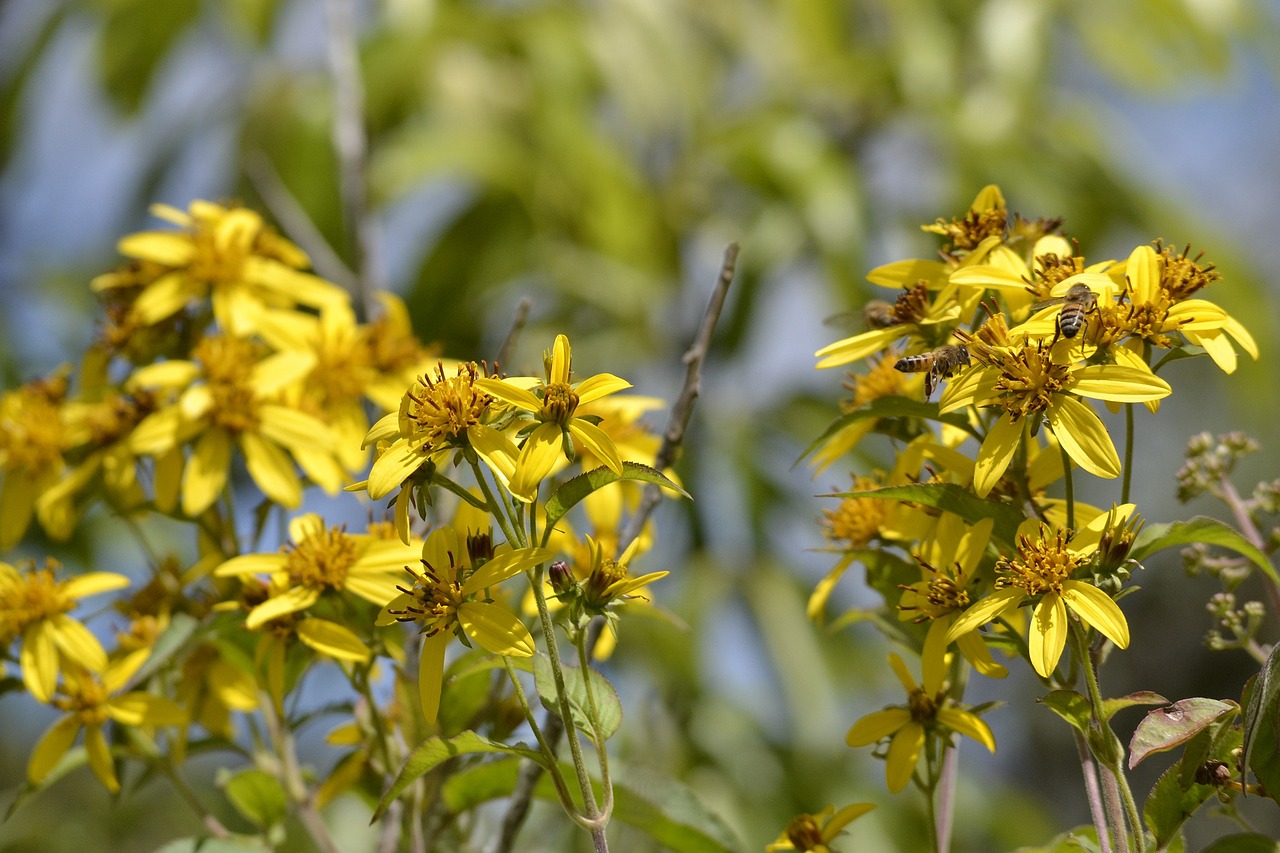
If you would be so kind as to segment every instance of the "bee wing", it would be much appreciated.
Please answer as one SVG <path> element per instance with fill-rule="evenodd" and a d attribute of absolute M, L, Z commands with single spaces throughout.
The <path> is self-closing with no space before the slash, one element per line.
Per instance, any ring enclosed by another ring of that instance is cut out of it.
<path fill-rule="evenodd" d="M 1034 313 L 1053 306 L 1064 304 L 1066 300 L 1065 297 L 1055 297 L 1032 305 L 1030 310 Z"/>

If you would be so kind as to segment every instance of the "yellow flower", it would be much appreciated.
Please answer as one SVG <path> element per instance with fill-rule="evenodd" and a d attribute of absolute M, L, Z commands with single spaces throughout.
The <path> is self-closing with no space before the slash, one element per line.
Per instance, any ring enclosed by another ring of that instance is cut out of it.
<path fill-rule="evenodd" d="M 776 851 L 793 850 L 803 853 L 835 853 L 829 845 L 849 823 L 874 809 L 876 805 L 868 803 L 857 803 L 844 807 L 837 812 L 833 806 L 829 805 L 816 815 L 802 814 L 793 819 L 774 842 L 766 846 L 766 853 L 772 853 Z"/>
<path fill-rule="evenodd" d="M 61 566 L 50 558 L 42 568 L 29 567 L 22 573 L 9 564 L 0 562 L 0 649 L 7 649 L 14 639 L 21 638 L 22 644 L 19 660 L 23 681 L 29 692 L 38 700 L 46 703 L 51 700 L 62 664 L 69 664 L 100 673 L 107 667 L 107 656 L 98 640 L 82 623 L 67 614 L 78 605 L 81 598 L 127 587 L 130 579 L 122 575 L 106 572 L 89 572 L 61 582 L 55 579 L 55 573 Z"/>
<path fill-rule="evenodd" d="M 994 346 L 974 337 L 967 343 L 971 356 L 982 365 L 951 381 L 940 399 L 940 411 L 944 414 L 966 406 L 991 407 L 999 411 L 979 449 L 974 474 L 974 490 L 984 498 L 999 481 L 1021 443 L 1024 429 L 1029 424 L 1034 435 L 1043 420 L 1048 423 L 1059 443 L 1078 466 L 1100 477 L 1115 478 L 1122 472 L 1119 457 L 1103 422 L 1079 397 L 1118 402 L 1141 402 L 1160 399 L 1172 392 L 1169 385 L 1146 370 L 1117 364 L 1065 363 L 1057 360 L 1057 348 L 1050 349 L 1042 342 Z"/>
<path fill-rule="evenodd" d="M 336 441 L 330 428 L 317 418 L 278 401 L 282 390 L 302 379 L 313 366 L 314 357 L 291 349 L 266 356 L 261 347 L 247 340 L 217 335 L 203 338 L 193 349 L 193 361 L 170 360 L 137 370 L 129 380 L 130 388 L 159 388 L 181 393 L 173 403 L 165 405 L 139 423 L 128 442 L 131 451 L 157 457 L 157 468 L 181 459 L 173 454 L 184 444 L 194 443 L 181 478 L 182 513 L 194 518 L 214 503 L 226 486 L 234 448 L 240 448 L 251 478 L 268 498 L 284 507 L 296 508 L 302 501 L 302 483 L 295 469 L 295 461 L 311 479 L 331 494 L 339 490 L 346 475 L 334 456 Z"/>
<path fill-rule="evenodd" d="M 853 396 L 841 402 L 841 409 L 847 415 L 880 398 L 898 396 L 910 397 L 916 394 L 918 386 L 923 382 L 924 376 L 905 374 L 895 369 L 897 355 L 886 354 L 868 359 L 871 368 L 864 374 L 848 373 L 844 386 Z M 810 462 L 816 475 L 853 448 L 876 427 L 880 418 L 862 417 L 853 420 L 826 436 L 811 453 Z"/>
<path fill-rule="evenodd" d="M 441 695 L 445 650 L 452 635 L 473 640 L 491 654 L 506 656 L 531 657 L 535 650 L 533 638 L 518 616 L 505 606 L 490 599 L 488 589 L 551 558 L 552 552 L 542 547 L 503 551 L 474 567 L 454 527 L 440 527 L 431 533 L 422 547 L 420 569 L 405 564 L 404 569 L 412 578 L 411 587 L 397 587 L 401 592 L 383 608 L 375 624 L 382 626 L 399 621 L 416 623 L 423 636 L 419 673 L 419 687 L 424 717 L 431 724 L 437 719 Z"/>
<path fill-rule="evenodd" d="M 1111 597 L 1088 581 L 1074 578 L 1077 571 L 1091 561 L 1105 530 L 1128 519 L 1135 506 L 1127 504 L 1096 517 L 1073 536 L 1030 519 L 1020 527 L 1016 558 L 1002 558 L 995 566 L 998 577 L 995 591 L 968 609 L 952 624 L 946 638 L 949 642 L 1016 608 L 1029 599 L 1038 599 L 1032 611 L 1028 642 L 1029 659 L 1037 673 L 1047 678 L 1054 672 L 1065 646 L 1068 612 L 1074 613 L 1084 624 L 1095 628 L 1120 648 L 1126 648 L 1130 638 L 1128 625 L 1121 610 Z"/>
<path fill-rule="evenodd" d="M 167 698 L 143 691 L 120 692 L 149 655 L 149 650 L 140 650 L 114 662 L 99 675 L 78 667 L 67 670 L 59 695 L 52 698 L 52 705 L 67 713 L 44 733 L 34 748 L 28 762 L 27 776 L 32 785 L 42 782 L 75 741 L 80 730 L 84 729 L 84 742 L 91 770 L 112 794 L 120 790 L 104 729 L 109 720 L 127 726 L 181 725 L 186 720 L 183 710 Z"/>
<path fill-rule="evenodd" d="M 945 341 L 961 316 L 962 308 L 958 300 L 959 287 L 945 282 L 945 273 L 942 263 L 919 261 L 911 264 L 932 264 L 938 268 L 934 271 L 943 283 L 933 288 L 926 279 L 915 280 L 904 287 L 893 308 L 891 324 L 864 332 L 828 345 L 815 353 L 818 369 L 840 366 L 868 357 L 884 350 L 898 339 L 909 338 L 908 350 L 928 350 Z M 877 270 L 867 277 L 874 281 Z M 930 290 L 938 290 L 931 299 Z"/>
<path fill-rule="evenodd" d="M 1127 285 L 1128 304 L 1118 309 L 1114 322 L 1117 327 L 1134 338 L 1147 341 L 1157 346 L 1170 346 L 1167 333 L 1180 332 L 1189 342 L 1202 346 L 1224 373 L 1235 371 L 1237 360 L 1231 339 L 1256 360 L 1259 354 L 1256 343 L 1244 326 L 1216 305 L 1205 300 L 1185 298 L 1218 277 L 1212 267 L 1202 268 L 1185 254 L 1175 255 L 1166 246 L 1159 254 L 1149 246 L 1138 246 L 1131 254 L 1123 269 Z"/>
<path fill-rule="evenodd" d="M 19 543 L 29 526 L 37 500 L 58 482 L 66 467 L 64 453 L 71 443 L 65 423 L 64 404 L 67 386 L 65 376 L 54 376 L 47 379 L 37 380 L 5 393 L 0 399 L 0 467 L 4 480 L 0 495 L 0 550 L 6 550 Z"/>
<path fill-rule="evenodd" d="M 857 748 L 875 743 L 887 737 L 891 738 L 886 757 L 886 778 L 888 789 L 893 793 L 901 792 L 911 778 L 928 734 L 940 727 L 968 736 L 994 752 L 996 747 L 993 734 L 987 724 L 974 714 L 956 705 L 947 695 L 947 685 L 939 680 L 941 673 L 926 674 L 923 685 L 918 686 L 898 654 L 889 654 L 889 661 L 908 694 L 907 705 L 890 707 L 867 715 L 855 722 L 846 735 L 846 745 Z"/>
<path fill-rule="evenodd" d="M 122 255 L 152 264 L 161 271 L 138 295 L 132 307 L 133 320 L 141 325 L 152 325 L 175 315 L 195 300 L 212 299 L 213 314 L 225 333 L 240 337 L 255 331 L 258 313 L 264 306 L 285 307 L 303 305 L 314 308 L 348 300 L 345 292 L 339 287 L 300 270 L 309 263 L 306 254 L 270 229 L 258 214 L 245 208 L 227 207 L 204 201 L 193 201 L 187 213 L 165 205 L 153 205 L 151 213 L 180 226 L 184 230 L 140 232 L 121 239 L 118 248 Z M 97 292 L 136 283 L 133 277 L 110 275 L 97 278 L 91 285 Z"/>
<path fill-rule="evenodd" d="M 926 576 L 924 580 L 905 587 L 898 606 L 900 619 L 930 622 L 921 654 L 925 682 L 941 682 L 944 674 L 948 630 L 970 603 L 969 587 L 988 543 L 995 521 L 989 517 L 970 525 L 954 514 L 945 513 L 938 523 L 934 537 L 915 556 Z M 962 654 L 977 671 L 989 677 L 1001 678 L 1007 675 L 1007 669 L 994 661 L 986 644 L 976 630 L 957 636 L 956 643 Z"/>
<path fill-rule="evenodd" d="M 512 495 L 524 502 L 532 502 L 536 497 L 538 486 L 561 457 L 574 461 L 573 442 L 578 442 L 593 456 L 618 475 L 622 474 L 622 460 L 612 438 L 590 419 L 579 414 L 578 408 L 630 387 L 630 383 L 612 374 L 598 374 L 571 385 L 571 349 L 567 337 L 562 334 L 556 337 L 544 379 L 486 378 L 477 380 L 476 387 L 509 405 L 532 414 L 538 423 L 525 439 L 508 483 Z"/>
<path fill-rule="evenodd" d="M 251 609 L 246 619 L 246 629 L 255 630 L 269 622 L 308 610 L 327 593 L 351 593 L 381 608 L 394 596 L 394 585 L 405 563 L 417 559 L 417 545 L 405 545 L 398 540 L 348 533 L 341 527 L 328 527 L 317 514 L 302 514 L 289 523 L 290 542 L 281 552 L 243 555 L 229 559 L 213 571 L 216 577 L 245 577 L 267 574 L 270 578 L 269 596 Z M 339 659 L 364 661 L 370 652 L 351 630 L 330 621 L 312 616 L 294 625 L 298 638 L 316 650 Z"/>

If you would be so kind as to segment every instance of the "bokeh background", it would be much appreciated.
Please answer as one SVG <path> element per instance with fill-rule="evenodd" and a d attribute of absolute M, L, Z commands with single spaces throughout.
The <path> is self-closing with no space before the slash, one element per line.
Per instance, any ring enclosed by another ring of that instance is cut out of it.
<path fill-rule="evenodd" d="M 1012 209 L 1031 217 L 1061 215 L 1089 259 L 1118 258 L 1155 237 L 1205 250 L 1224 275 L 1209 295 L 1250 327 L 1264 356 L 1226 377 L 1204 359 L 1173 366 L 1175 393 L 1156 418 L 1143 418 L 1135 489 L 1141 513 L 1158 522 L 1219 508 L 1176 505 L 1173 478 L 1188 434 L 1245 429 L 1264 443 L 1240 490 L 1278 476 L 1276 352 L 1280 205 L 1280 10 L 1269 0 L 469 0 L 8 0 L 0 5 L 0 370 L 6 388 L 77 358 L 92 336 L 95 305 L 88 279 L 116 265 L 115 239 L 149 225 L 148 204 L 236 198 L 264 212 L 311 253 L 320 273 L 346 283 L 345 268 L 406 298 L 419 335 L 459 358 L 492 356 L 524 297 L 533 307 L 512 365 L 533 364 L 558 330 L 570 334 L 579 370 L 623 374 L 643 393 L 671 398 L 726 244 L 742 244 L 738 273 L 704 375 L 703 391 L 678 469 L 696 502 L 658 511 L 662 543 L 643 568 L 672 570 L 655 594 L 687 625 L 627 623 L 610 673 L 628 708 L 619 751 L 638 779 L 677 776 L 736 832 L 745 849 L 761 849 L 796 812 L 866 799 L 881 807 L 850 830 L 853 847 L 881 851 L 923 849 L 920 804 L 885 793 L 882 764 L 842 744 L 849 723 L 899 696 L 883 659 L 889 646 L 866 625 L 824 635 L 803 618 L 806 595 L 836 558 L 824 551 L 817 515 L 848 477 L 834 467 L 816 478 L 797 458 L 835 414 L 841 375 L 813 370 L 813 350 L 851 331 L 825 321 L 871 297 L 870 266 L 935 250 L 919 224 L 962 213 L 983 184 L 1000 183 Z M 956 850 L 1009 850 L 1088 819 L 1067 729 L 1029 700 L 1034 684 L 1017 677 L 975 688 L 977 699 L 1011 699 L 989 716 L 1001 748 L 993 758 L 965 745 Z M 1126 601 L 1136 640 L 1110 663 L 1103 689 L 1234 698 L 1250 669 L 1248 659 L 1201 648 L 1212 579 L 1187 577 L 1169 553 L 1134 578 L 1145 589 Z M 144 780 L 113 803 L 83 771 L 31 801 L 0 827 L 0 850 L 151 850 L 198 827 L 160 783 Z M 365 232 L 351 228 L 333 136 L 340 95 L 332 67 L 352 41 L 358 53 L 367 144 Z M 13 798 L 32 742 L 48 722 L 35 704 L 14 693 L 0 698 L 0 808 Z M 71 563 L 142 575 L 143 556 L 113 542 L 110 519 L 98 518 L 69 545 L 33 544 Z M 553 809 L 540 811 L 527 849 L 569 850 Z M 371 848 L 358 807 L 344 838 L 352 851 Z M 854 571 L 839 590 L 841 605 L 871 602 Z M 1228 822 L 1207 818 L 1191 841 L 1231 831 Z M 621 829 L 618 850 L 650 849 Z M 869 454 L 849 462 L 862 472 L 886 461 Z M 1084 494 L 1111 501 L 1104 483 Z"/>

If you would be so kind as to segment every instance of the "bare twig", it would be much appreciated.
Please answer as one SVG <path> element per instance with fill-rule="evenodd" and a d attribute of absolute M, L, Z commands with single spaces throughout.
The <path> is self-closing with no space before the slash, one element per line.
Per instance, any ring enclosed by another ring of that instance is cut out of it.
<path fill-rule="evenodd" d="M 250 151 L 244 162 L 246 174 L 266 206 L 283 228 L 286 235 L 307 253 L 317 274 L 341 286 L 349 292 L 356 288 L 356 276 L 327 241 L 302 206 L 288 189 L 265 154 L 259 151 Z"/>
<path fill-rule="evenodd" d="M 671 410 L 662 443 L 656 456 L 654 467 L 662 471 L 673 463 L 683 440 L 696 398 L 700 392 L 701 367 L 709 349 L 712 336 L 723 308 L 726 295 L 735 273 L 739 247 L 736 242 L 726 248 L 718 279 L 694 341 L 681 360 L 686 366 L 686 376 L 682 390 Z M 501 835 L 493 850 L 497 853 L 510 853 L 528 812 L 534 788 L 543 771 L 540 765 L 527 761 L 522 767 L 503 821 Z M 636 537 L 661 498 L 660 487 L 650 484 L 646 488 L 642 501 L 620 539 L 619 553 Z M 565 731 L 561 717 L 548 714 L 543 726 L 543 737 L 553 750 Z M 602 620 L 596 619 L 590 627 L 586 643 L 587 655 L 593 650 L 600 635 Z"/>
<path fill-rule="evenodd" d="M 525 325 L 531 308 L 531 300 L 526 297 L 521 299 L 517 305 L 515 315 L 511 325 L 495 357 L 494 362 L 495 367 L 505 363 L 509 358 L 517 340 Z"/>
<path fill-rule="evenodd" d="M 339 165 L 340 191 L 344 217 L 352 238 L 355 261 L 355 290 L 353 297 L 359 317 L 367 316 L 371 294 L 381 283 L 375 223 L 368 206 L 367 175 L 368 160 L 367 139 L 364 122 L 364 91 L 359 67 L 355 28 L 352 12 L 353 0 L 326 0 L 327 54 L 334 86 L 333 142 Z"/>

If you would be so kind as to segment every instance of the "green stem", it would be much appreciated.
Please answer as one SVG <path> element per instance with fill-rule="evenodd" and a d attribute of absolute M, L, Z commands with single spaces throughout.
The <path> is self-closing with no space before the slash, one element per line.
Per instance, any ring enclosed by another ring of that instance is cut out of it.
<path fill-rule="evenodd" d="M 601 808 L 601 819 L 606 822 L 611 815 L 613 804 L 613 793 L 609 770 L 605 738 L 602 734 L 600 723 L 600 715 L 595 698 L 590 676 L 592 671 L 586 643 L 587 631 L 577 630 L 575 638 L 588 704 L 589 718 L 592 728 L 601 776 L 604 801 Z"/>
<path fill-rule="evenodd" d="M 515 532 L 520 531 L 519 525 L 513 525 L 504 503 L 500 502 L 491 489 L 480 465 L 477 460 L 471 459 L 471 466 L 478 484 L 486 500 L 488 511 L 497 522 L 508 542 L 515 548 L 521 548 L 527 546 L 522 536 L 517 536 Z"/>
<path fill-rule="evenodd" d="M 1125 413 L 1125 447 L 1123 463 L 1123 475 L 1121 497 L 1120 502 L 1124 504 L 1129 502 L 1131 486 L 1132 464 L 1134 448 L 1134 416 L 1132 403 L 1126 403 L 1124 407 Z"/>
<path fill-rule="evenodd" d="M 552 779 L 563 807 L 571 814 L 575 811 L 574 802 L 559 768 L 554 749 L 543 734 L 516 672 L 508 656 L 502 656 L 503 663 L 513 687 L 516 697 L 546 760 L 546 768 Z"/>

